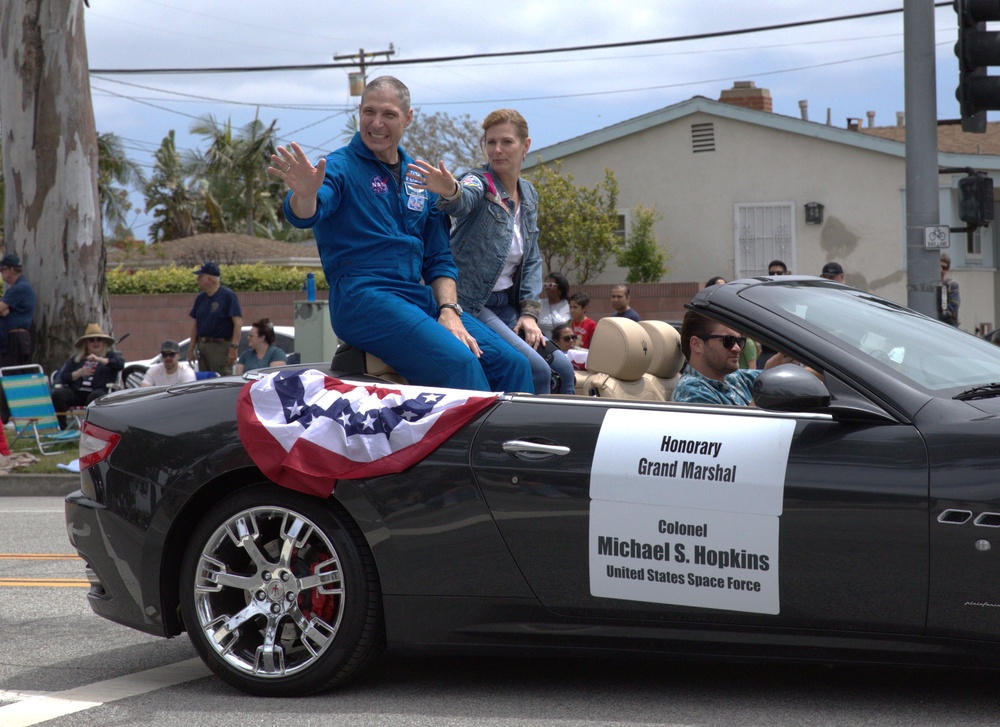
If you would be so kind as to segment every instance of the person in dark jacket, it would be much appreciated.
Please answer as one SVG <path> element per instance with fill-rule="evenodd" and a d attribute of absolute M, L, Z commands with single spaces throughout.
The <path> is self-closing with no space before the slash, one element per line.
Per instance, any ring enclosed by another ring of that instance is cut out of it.
<path fill-rule="evenodd" d="M 92 322 L 75 342 L 76 351 L 59 370 L 56 377 L 56 385 L 52 392 L 52 398 L 61 429 L 66 427 L 66 412 L 73 407 L 82 407 L 108 392 L 108 386 L 114 384 L 124 367 L 123 355 L 113 349 L 115 341 L 113 337 L 103 332 L 99 324 Z"/>

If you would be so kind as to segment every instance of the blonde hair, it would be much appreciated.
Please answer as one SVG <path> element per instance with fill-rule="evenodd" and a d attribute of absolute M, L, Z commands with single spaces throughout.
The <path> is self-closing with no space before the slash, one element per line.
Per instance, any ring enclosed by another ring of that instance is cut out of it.
<path fill-rule="evenodd" d="M 498 109 L 489 113 L 483 121 L 481 125 L 483 132 L 481 143 L 485 143 L 487 131 L 494 126 L 504 123 L 511 123 L 514 127 L 519 138 L 522 142 L 527 139 L 529 135 L 527 122 L 519 112 L 513 109 Z"/>

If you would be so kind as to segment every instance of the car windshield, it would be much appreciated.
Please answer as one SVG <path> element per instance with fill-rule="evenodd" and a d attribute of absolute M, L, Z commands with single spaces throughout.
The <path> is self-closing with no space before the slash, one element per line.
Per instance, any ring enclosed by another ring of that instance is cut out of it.
<path fill-rule="evenodd" d="M 917 387 L 933 393 L 954 393 L 1000 381 L 1000 348 L 951 326 L 937 322 L 862 291 L 831 287 L 811 281 L 754 285 L 743 291 L 742 296 L 849 350 L 854 350 L 888 368 Z"/>

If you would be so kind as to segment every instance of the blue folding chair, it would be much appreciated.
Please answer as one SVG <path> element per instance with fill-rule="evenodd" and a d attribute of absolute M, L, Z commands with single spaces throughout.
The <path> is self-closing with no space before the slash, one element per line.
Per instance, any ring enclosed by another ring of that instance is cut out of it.
<path fill-rule="evenodd" d="M 0 383 L 7 401 L 11 419 L 15 426 L 15 435 L 9 443 L 10 446 L 28 431 L 33 434 L 40 452 L 44 455 L 55 454 L 57 444 L 78 440 L 81 432 L 77 429 L 60 430 L 59 424 L 50 393 L 48 380 L 40 366 L 36 364 L 0 368 Z"/>

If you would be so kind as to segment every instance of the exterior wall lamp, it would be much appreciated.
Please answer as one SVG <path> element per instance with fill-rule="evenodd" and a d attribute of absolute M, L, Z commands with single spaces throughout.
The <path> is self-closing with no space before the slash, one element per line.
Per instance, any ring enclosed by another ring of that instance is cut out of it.
<path fill-rule="evenodd" d="M 805 215 L 805 220 L 806 224 L 823 224 L 823 219 L 824 205 L 817 202 L 809 202 L 804 205 Z"/>

